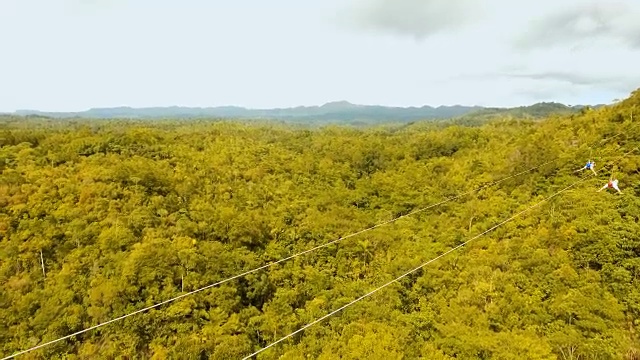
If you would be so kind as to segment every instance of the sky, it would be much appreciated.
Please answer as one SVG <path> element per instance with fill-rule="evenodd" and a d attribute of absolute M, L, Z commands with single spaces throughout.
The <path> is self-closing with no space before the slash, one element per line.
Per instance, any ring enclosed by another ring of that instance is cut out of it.
<path fill-rule="evenodd" d="M 536 1 L 468 0 L 231 0 L 0 0 L 0 112 L 27 109 L 47 111 L 80 111 L 95 107 L 202 106 L 236 105 L 251 108 L 267 108 L 319 105 L 332 101 L 393 106 L 453 105 L 516 106 L 551 100 L 571 105 L 608 103 L 627 96 L 640 85 L 640 1 L 540 0 Z"/>

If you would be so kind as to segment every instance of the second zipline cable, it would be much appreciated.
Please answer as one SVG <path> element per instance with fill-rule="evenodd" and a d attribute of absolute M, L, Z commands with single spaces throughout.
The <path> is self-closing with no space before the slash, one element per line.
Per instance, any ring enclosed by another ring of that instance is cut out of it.
<path fill-rule="evenodd" d="M 470 242 L 492 231 L 502 225 L 511 221 L 522 214 L 529 211 L 556 196 L 580 183 L 585 181 L 589 176 L 593 176 L 593 174 L 589 174 L 578 181 L 566 187 L 550 196 L 501 222 L 457 246 L 450 249 L 396 278 L 382 285 L 335 310 L 319 318 L 297 330 L 285 336 L 263 348 L 243 358 L 242 360 L 247 360 L 258 354 L 291 337 L 345 309 L 346 308 L 366 298 L 409 275 L 421 269 L 429 264 L 466 245 Z"/>
<path fill-rule="evenodd" d="M 246 360 L 295 335 L 333 315 L 358 302 L 370 296 L 386 287 L 423 268 L 429 264 L 466 245 L 470 242 L 482 236 L 511 221 L 517 217 L 539 206 L 554 197 L 587 180 L 591 176 L 595 176 L 590 173 L 577 181 L 535 204 L 519 212 L 507 219 L 499 223 L 479 234 L 437 256 L 396 278 L 382 285 L 339 308 L 319 318 L 297 330 L 285 336 L 263 348 L 241 359 Z M 619 157 L 623 158 L 640 148 L 635 148 L 630 151 Z"/>

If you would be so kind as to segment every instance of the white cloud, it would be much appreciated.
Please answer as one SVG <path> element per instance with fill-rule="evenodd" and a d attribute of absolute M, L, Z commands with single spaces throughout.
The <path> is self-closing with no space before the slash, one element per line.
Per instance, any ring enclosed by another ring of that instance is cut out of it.
<path fill-rule="evenodd" d="M 516 44 L 519 49 L 546 48 L 558 46 L 592 46 L 597 42 L 603 42 L 610 45 L 625 46 L 640 49 L 640 20 L 640 4 L 629 1 L 610 1 L 606 2 L 584 1 L 549 13 L 544 16 L 533 19 L 531 26 L 517 38 Z"/>
<path fill-rule="evenodd" d="M 370 14 L 364 3 L 382 10 L 394 13 L 393 8 L 409 15 L 411 20 L 403 23 L 402 27 L 389 27 L 389 20 L 382 17 L 368 16 L 369 23 L 363 25 L 360 17 L 354 17 L 353 23 L 363 31 L 368 31 L 373 27 L 392 36 L 416 39 L 439 60 L 435 60 L 441 75 L 461 87 L 462 92 L 483 82 L 495 94 L 497 87 L 510 89 L 512 95 L 505 94 L 506 98 L 516 99 L 516 94 L 532 94 L 532 99 L 551 98 L 563 99 L 572 96 L 582 96 L 586 99 L 602 98 L 613 92 L 625 96 L 634 89 L 640 87 L 640 74 L 635 70 L 640 60 L 640 12 L 640 3 L 633 1 L 602 2 L 566 0 L 561 3 L 547 1 L 506 3 L 495 0 L 483 1 L 484 11 L 474 16 L 471 6 L 451 15 L 464 1 L 457 2 L 454 6 L 443 2 L 432 10 L 422 2 L 384 2 L 371 0 L 357 5 L 364 14 Z M 486 96 L 478 93 L 478 98 Z"/>
<path fill-rule="evenodd" d="M 450 0 L 446 1 L 436 0 L 362 0 L 358 1 L 352 1 L 353 5 L 346 10 L 347 21 L 360 28 L 377 32 L 389 32 L 401 35 L 408 35 L 420 40 L 442 32 L 456 30 L 476 22 L 482 9 L 480 2 L 472 0 Z"/>

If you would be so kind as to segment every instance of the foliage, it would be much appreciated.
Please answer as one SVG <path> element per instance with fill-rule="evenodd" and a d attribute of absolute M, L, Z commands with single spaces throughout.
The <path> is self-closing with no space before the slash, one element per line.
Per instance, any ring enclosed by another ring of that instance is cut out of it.
<path fill-rule="evenodd" d="M 27 359 L 131 358 L 240 359 L 481 232 L 578 180 L 574 172 L 591 156 L 597 161 L 598 179 L 590 179 L 412 275 L 259 355 L 259 359 L 343 358 L 348 359 L 610 359 L 633 358 L 640 348 L 636 330 L 640 323 L 640 214 L 640 152 L 622 158 L 623 153 L 639 145 L 640 127 L 628 115 L 640 106 L 639 92 L 613 106 L 540 121 L 498 121 L 472 127 L 455 124 L 440 126 L 419 122 L 405 126 L 358 129 L 334 126 L 311 130 L 278 124 L 216 121 L 114 121 L 4 118 L 0 130 L 0 349 L 4 356 L 128 313 L 421 208 L 554 159 L 554 163 L 319 250 L 24 355 Z M 596 191 L 614 170 L 624 194 Z M 606 141 L 599 140 L 621 132 L 625 135 Z"/>

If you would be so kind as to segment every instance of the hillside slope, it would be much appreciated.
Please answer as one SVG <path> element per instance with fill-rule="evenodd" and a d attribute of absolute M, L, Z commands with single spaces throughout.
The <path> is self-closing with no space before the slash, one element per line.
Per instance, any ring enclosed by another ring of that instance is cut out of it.
<path fill-rule="evenodd" d="M 508 117 L 526 119 L 542 119 L 554 115 L 567 115 L 576 113 L 588 108 L 598 109 L 606 105 L 585 106 L 581 105 L 569 106 L 558 103 L 548 102 L 550 103 L 538 103 L 530 106 L 526 106 L 511 108 L 485 108 L 462 115 L 460 118 L 465 119 L 480 119 L 487 120 Z"/>
<path fill-rule="evenodd" d="M 136 122 L 84 121 L 53 123 L 27 120 L 2 124 L 0 132 L 0 357 L 105 321 L 335 239 L 552 160 L 536 170 L 308 254 L 30 353 L 25 359 L 113 358 L 240 359 L 491 227 L 579 180 L 575 172 L 589 157 L 597 162 L 598 177 L 589 179 L 418 272 L 262 353 L 258 359 L 419 359 L 565 359 L 637 359 L 640 343 L 636 329 L 640 322 L 640 151 L 621 158 L 622 154 L 640 145 L 640 124 L 629 115 L 640 110 L 640 90 L 618 105 L 542 121 L 500 121 L 473 128 L 454 126 L 435 129 L 422 122 L 394 130 L 329 127 L 312 131 L 279 125 L 250 125 L 234 122 Z M 613 173 L 619 180 L 623 195 L 610 191 L 596 192 Z"/>

